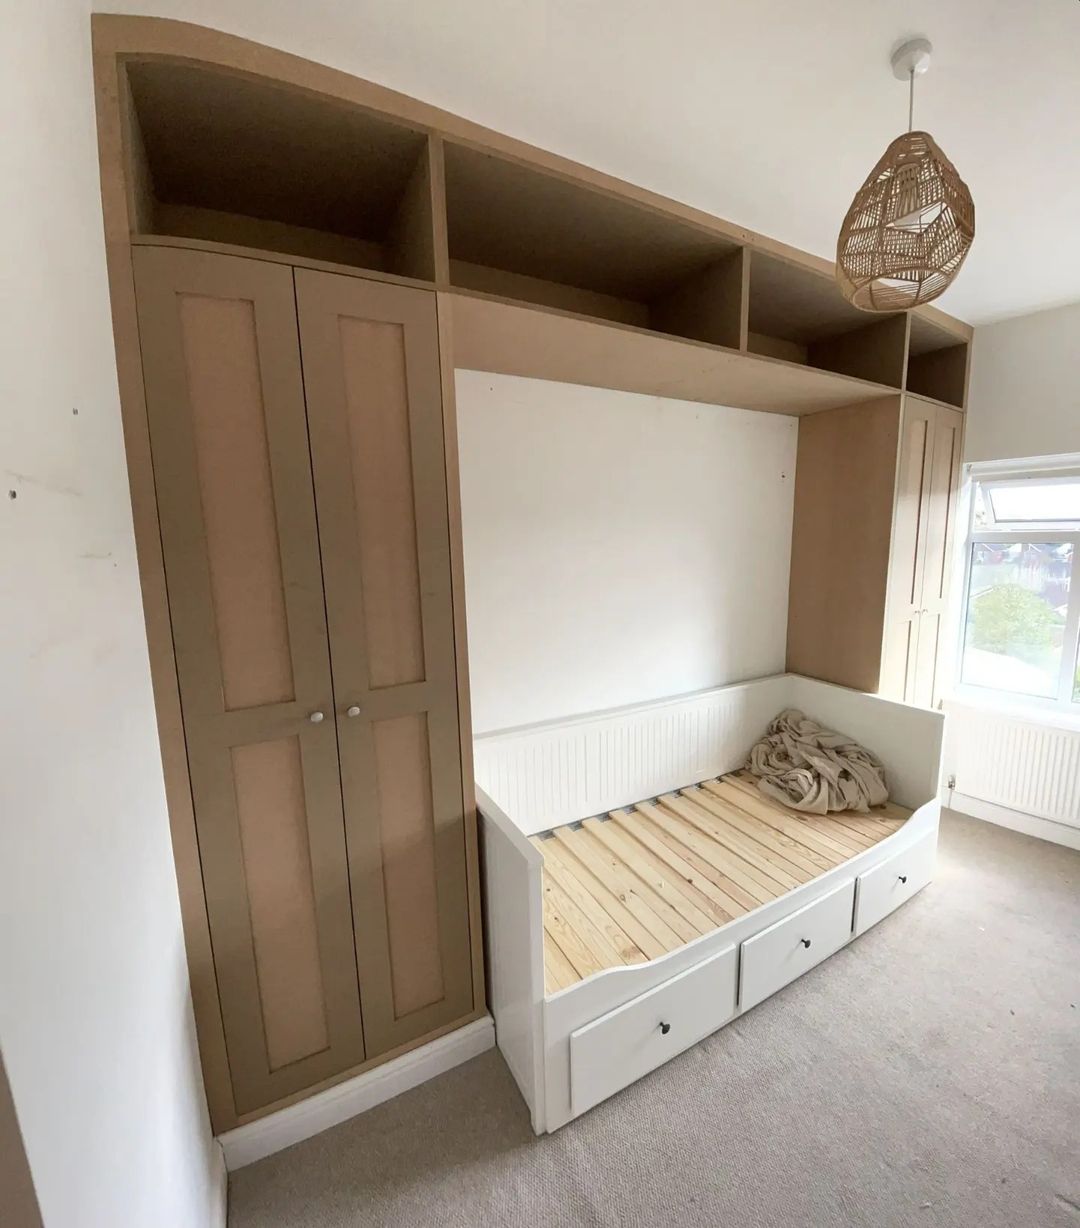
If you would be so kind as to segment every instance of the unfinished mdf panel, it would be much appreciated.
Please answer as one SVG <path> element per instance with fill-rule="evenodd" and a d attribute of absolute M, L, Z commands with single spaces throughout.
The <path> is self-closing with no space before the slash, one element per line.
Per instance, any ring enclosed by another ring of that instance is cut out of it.
<path fill-rule="evenodd" d="M 237 1111 L 248 1112 L 364 1060 L 332 703 L 333 698 L 291 270 L 268 263 L 173 249 L 139 248 L 134 261 L 150 435 L 179 684 L 211 935 Z"/>
<path fill-rule="evenodd" d="M 876 318 L 851 306 L 842 295 L 833 278 L 796 263 L 755 250 L 749 258 L 747 345 L 749 352 L 835 372 L 900 390 L 902 385 L 908 326 L 904 314 Z"/>
<path fill-rule="evenodd" d="M 793 672 L 875 693 L 879 684 L 900 408 L 900 395 L 803 417 L 799 423 L 789 600 L 787 668 Z"/>
<path fill-rule="evenodd" d="M 965 403 L 970 344 L 950 329 L 912 313 L 910 343 L 907 370 L 906 387 L 909 392 L 962 409 Z"/>
<path fill-rule="evenodd" d="M 445 141 L 445 184 L 451 285 L 736 348 L 740 346 L 744 285 L 741 247 L 726 237 L 676 217 L 590 187 L 580 181 L 462 143 Z"/>
<path fill-rule="evenodd" d="M 433 183 L 429 140 L 426 133 L 363 108 L 260 77 L 186 63 L 136 59 L 127 62 L 125 72 L 132 102 L 127 141 L 132 178 L 145 186 L 136 221 L 146 231 L 272 250 L 429 280 L 435 280 Z"/>
<path fill-rule="evenodd" d="M 0 1053 L 0 1190 L 3 1194 L 6 1222 L 13 1228 L 43 1228 L 38 1200 L 2 1055 Z"/>
<path fill-rule="evenodd" d="M 366 1047 L 370 1058 L 467 1014 L 472 1004 L 462 786 L 436 307 L 434 293 L 298 269 L 295 278 L 326 592 Z"/>

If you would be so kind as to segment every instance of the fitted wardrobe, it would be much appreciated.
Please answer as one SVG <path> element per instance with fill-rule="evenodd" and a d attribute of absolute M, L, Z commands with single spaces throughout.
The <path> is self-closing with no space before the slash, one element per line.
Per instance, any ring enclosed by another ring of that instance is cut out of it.
<path fill-rule="evenodd" d="M 925 707 L 938 704 L 948 646 L 945 614 L 951 577 L 952 537 L 961 463 L 963 415 L 958 409 L 909 392 L 819 413 L 799 423 L 788 621 L 788 668 L 796 672 Z"/>
<path fill-rule="evenodd" d="M 133 255 L 151 447 L 191 783 L 226 1041 L 238 1110 L 253 1109 L 390 1051 L 468 1013 L 472 1006 L 461 767 L 435 296 L 420 290 L 214 253 L 147 247 Z"/>
<path fill-rule="evenodd" d="M 487 1017 L 485 967 L 501 935 L 482 932 L 454 394 L 455 367 L 615 389 L 800 418 L 789 602 L 789 670 L 928 706 L 935 700 L 971 329 L 934 308 L 870 318 L 842 299 L 828 262 L 355 77 L 204 27 L 154 18 L 95 15 L 92 21 L 104 224 L 126 450 L 165 782 L 201 1060 L 214 1131 L 225 1133 Z"/>

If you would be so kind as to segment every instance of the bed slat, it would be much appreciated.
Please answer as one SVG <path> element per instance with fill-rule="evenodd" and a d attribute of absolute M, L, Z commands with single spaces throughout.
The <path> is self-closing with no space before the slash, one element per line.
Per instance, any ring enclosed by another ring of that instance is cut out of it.
<path fill-rule="evenodd" d="M 909 818 L 909 811 L 890 803 L 865 813 L 850 811 L 821 817 L 794 811 L 761 793 L 752 775 L 740 772 L 530 838 L 544 858 L 545 992 L 556 993 L 603 969 L 653 960 L 827 872 L 893 834 Z"/>

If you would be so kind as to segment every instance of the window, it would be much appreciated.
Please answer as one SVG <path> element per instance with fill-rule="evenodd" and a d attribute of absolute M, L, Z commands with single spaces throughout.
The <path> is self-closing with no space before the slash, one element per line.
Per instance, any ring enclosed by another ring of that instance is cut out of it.
<path fill-rule="evenodd" d="M 1080 709 L 1080 583 L 1074 583 L 1080 554 L 1080 471 L 1049 470 L 1026 475 L 978 474 L 977 468 L 972 472 L 971 509 L 966 555 L 960 674 L 960 685 L 1073 711 Z"/>

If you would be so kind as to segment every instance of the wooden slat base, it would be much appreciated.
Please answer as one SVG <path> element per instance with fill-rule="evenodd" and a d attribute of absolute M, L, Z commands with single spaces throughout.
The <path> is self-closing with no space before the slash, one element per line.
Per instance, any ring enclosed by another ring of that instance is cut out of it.
<path fill-rule="evenodd" d="M 548 994 L 563 989 L 601 970 L 656 958 L 819 876 L 891 835 L 908 819 L 910 812 L 889 802 L 866 813 L 848 811 L 821 817 L 797 812 L 763 795 L 749 773 L 739 772 L 531 838 L 544 857 L 545 986 Z"/>

